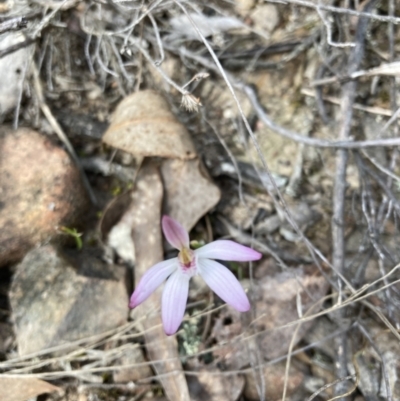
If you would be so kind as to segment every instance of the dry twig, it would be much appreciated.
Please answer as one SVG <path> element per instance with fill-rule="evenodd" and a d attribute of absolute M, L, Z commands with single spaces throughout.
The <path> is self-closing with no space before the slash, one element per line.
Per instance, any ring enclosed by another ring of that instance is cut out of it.
<path fill-rule="evenodd" d="M 332 263 L 335 272 L 346 273 L 344 265 L 345 261 L 345 242 L 344 237 L 345 221 L 344 217 L 345 209 L 346 177 L 346 173 L 348 154 L 345 149 L 339 149 L 336 155 L 336 169 L 334 181 L 332 226 L 332 243 L 333 247 L 332 256 Z M 353 113 L 353 107 L 356 91 L 356 81 L 350 81 L 344 85 L 342 89 L 341 112 L 341 121 L 338 136 L 340 140 L 345 140 L 349 138 Z M 355 36 L 356 45 L 351 52 L 348 61 L 347 72 L 349 75 L 358 69 L 364 55 L 365 37 L 368 24 L 368 20 L 364 17 L 360 17 Z M 335 368 L 337 377 L 343 377 L 347 376 L 347 336 L 342 335 L 335 338 L 335 347 L 336 355 Z M 340 382 L 335 387 L 335 392 L 336 396 L 347 393 L 345 382 Z M 376 0 L 369 0 L 364 10 L 369 11 L 374 7 Z M 339 299 L 341 298 L 342 281 L 338 277 Z M 339 312 L 337 318 L 340 325 L 343 314 Z"/>
<path fill-rule="evenodd" d="M 33 72 L 34 84 L 39 102 L 41 108 L 43 113 L 46 117 L 49 123 L 61 141 L 65 146 L 80 172 L 82 179 L 84 185 L 89 195 L 91 201 L 94 205 L 98 204 L 96 198 L 88 180 L 85 173 L 82 168 L 80 164 L 79 159 L 75 152 L 75 151 L 67 137 L 46 103 L 44 98 L 42 86 L 40 80 L 39 74 L 37 68 L 33 64 Z"/>

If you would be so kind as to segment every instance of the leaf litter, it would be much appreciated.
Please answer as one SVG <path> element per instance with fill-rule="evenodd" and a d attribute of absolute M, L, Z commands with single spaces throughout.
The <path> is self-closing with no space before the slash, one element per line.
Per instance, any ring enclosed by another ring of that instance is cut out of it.
<path fill-rule="evenodd" d="M 26 399 L 46 391 L 45 379 L 64 389 L 39 399 L 59 401 L 102 399 L 151 399 L 162 395 L 172 400 L 203 399 L 329 399 L 336 396 L 397 399 L 398 287 L 398 167 L 398 111 L 396 106 L 398 18 L 393 1 L 386 7 L 366 1 L 364 13 L 343 2 L 331 7 L 289 0 L 298 6 L 238 0 L 233 3 L 197 1 L 189 4 L 176 0 L 169 2 L 154 1 L 143 8 L 141 2 L 79 3 L 24 4 L 2 7 L 2 28 L 22 30 L 25 41 L 0 50 L 0 59 L 17 67 L 17 56 L 32 52 L 21 79 L 13 75 L 4 84 L 13 94 L 4 97 L 4 127 L 20 125 L 49 136 L 56 145 L 29 157 L 29 168 L 40 155 L 49 163 L 41 170 L 53 172 L 53 156 L 64 146 L 77 152 L 65 165 L 75 165 L 79 171 L 62 192 L 67 205 L 59 210 L 52 205 L 64 200 L 62 195 L 48 205 L 52 213 L 66 211 L 71 204 L 79 219 L 61 223 L 69 233 L 82 233 L 83 251 L 79 251 L 72 237 L 59 236 L 56 224 L 40 236 L 40 226 L 19 229 L 15 237 L 21 244 L 13 259 L 4 259 L 5 278 L 0 284 L 0 328 L 14 324 L 16 337 L 2 336 L 0 379 L 25 382 L 32 391 L 21 396 Z M 182 328 L 175 337 L 165 337 L 160 324 L 159 293 L 128 316 L 127 303 L 121 310 L 121 319 L 103 318 L 97 307 L 114 318 L 117 298 L 126 299 L 145 271 L 156 262 L 175 255 L 162 241 L 160 225 L 161 216 L 168 213 L 190 231 L 197 245 L 228 237 L 265 254 L 261 264 L 227 263 L 246 288 L 254 308 L 246 315 L 236 314 L 200 283 L 193 282 Z M 27 213 L 16 213 L 14 228 L 32 222 L 38 207 L 23 200 L 51 194 L 51 186 L 24 187 L 13 190 Z M 40 269 L 16 266 L 16 261 L 47 249 L 68 256 L 70 265 L 51 276 L 51 265 L 38 257 Z M 81 194 L 82 180 L 96 205 L 90 208 L 70 201 Z M 351 132 L 352 151 L 337 150 L 338 130 Z M 21 324 L 21 316 L 32 320 L 46 340 L 35 340 Z M 6 162 L 7 172 L 22 180 L 24 171 Z M 82 298 L 78 283 L 98 283 Z M 2 178 L 0 212 L 8 218 Z M 364 62 L 354 70 L 353 44 Z M 31 340 L 34 353 L 25 354 L 23 336 Z M 349 79 L 356 87 L 350 100 L 344 89 Z M 111 273 L 121 269 L 129 275 L 118 279 Z M 27 23 L 9 23 L 14 16 L 26 18 Z M 339 183 L 348 182 L 345 192 L 336 191 Z M 26 291 L 18 291 L 18 280 L 25 282 Z M 81 269 L 90 260 L 97 269 Z M 35 295 L 41 306 L 28 302 Z M 4 31 L 8 40 L 16 33 Z M 347 151 L 348 158 L 334 157 Z"/>

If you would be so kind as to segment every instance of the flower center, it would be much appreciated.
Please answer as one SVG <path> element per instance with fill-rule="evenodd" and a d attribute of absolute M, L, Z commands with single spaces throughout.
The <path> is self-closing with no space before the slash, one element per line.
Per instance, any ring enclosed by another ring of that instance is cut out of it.
<path fill-rule="evenodd" d="M 188 273 L 195 274 L 196 270 L 196 262 L 195 255 L 193 251 L 193 250 L 184 247 L 179 253 L 178 256 L 179 263 L 181 268 L 183 272 Z"/>

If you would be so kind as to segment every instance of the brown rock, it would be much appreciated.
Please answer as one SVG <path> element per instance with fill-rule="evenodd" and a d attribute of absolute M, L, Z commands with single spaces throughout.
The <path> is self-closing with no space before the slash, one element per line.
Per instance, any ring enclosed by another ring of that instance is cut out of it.
<path fill-rule="evenodd" d="M 3 127 L 0 130 L 0 228 L 0 266 L 17 261 L 23 257 L 28 250 L 39 243 L 44 242 L 58 235 L 57 227 L 62 226 L 72 227 L 77 223 L 80 216 L 88 203 L 78 170 L 74 165 L 65 151 L 52 143 L 48 138 L 30 129 L 22 128 L 15 132 Z"/>
<path fill-rule="evenodd" d="M 61 344 L 104 332 L 126 323 L 128 315 L 128 294 L 126 284 L 126 269 L 116 266 L 107 265 L 94 256 L 82 254 L 75 260 L 70 260 L 56 250 L 53 246 L 49 245 L 30 251 L 16 269 L 10 292 L 10 301 L 17 339 L 19 355 L 25 355 Z"/>

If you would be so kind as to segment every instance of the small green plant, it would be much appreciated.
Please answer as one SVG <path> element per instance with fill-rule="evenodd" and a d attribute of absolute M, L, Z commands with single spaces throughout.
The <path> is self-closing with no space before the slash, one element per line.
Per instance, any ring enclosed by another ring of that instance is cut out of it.
<path fill-rule="evenodd" d="M 80 250 L 81 250 L 83 245 L 81 237 L 83 233 L 79 233 L 75 228 L 70 228 L 63 226 L 62 225 L 59 229 L 61 232 L 65 234 L 73 237 L 76 243 L 77 249 Z"/>
<path fill-rule="evenodd" d="M 184 357 L 189 357 L 194 355 L 198 353 L 201 342 L 201 337 L 198 333 L 198 329 L 200 318 L 193 317 L 188 321 L 183 323 L 182 328 L 179 334 L 180 340 L 180 354 Z"/>

